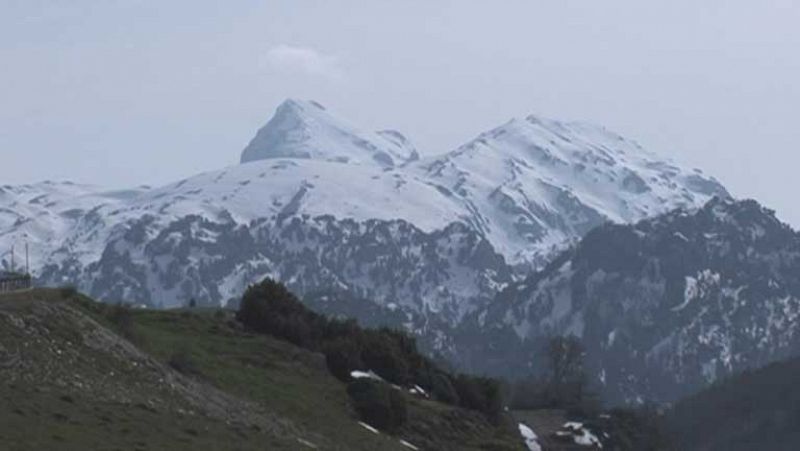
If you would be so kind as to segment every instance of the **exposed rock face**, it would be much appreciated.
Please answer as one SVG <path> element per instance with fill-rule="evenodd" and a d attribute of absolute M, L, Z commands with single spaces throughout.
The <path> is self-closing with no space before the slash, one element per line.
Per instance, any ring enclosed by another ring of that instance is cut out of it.
<path fill-rule="evenodd" d="M 464 349 L 480 349 L 470 361 L 476 366 L 493 360 L 480 358 L 491 354 L 518 375 L 524 373 L 544 340 L 553 335 L 577 335 L 585 344 L 591 376 L 615 402 L 672 401 L 731 374 L 800 353 L 800 335 L 796 326 L 800 311 L 800 236 L 754 201 L 715 200 L 693 212 L 677 211 L 633 225 L 606 225 L 591 232 L 573 249 L 559 256 L 548 268 L 506 288 L 492 305 L 470 317 L 460 335 L 476 337 Z"/>
<path fill-rule="evenodd" d="M 285 281 L 289 287 L 303 293 L 334 291 L 360 299 L 376 299 L 421 313 L 440 316 L 452 325 L 466 313 L 489 301 L 500 286 L 511 281 L 510 269 L 487 241 L 463 224 L 454 223 L 443 230 L 427 233 L 403 221 L 341 221 L 329 216 L 306 218 L 294 216 L 283 220 L 258 220 L 246 225 L 213 222 L 198 216 L 183 217 L 163 227 L 157 225 L 155 217 L 145 216 L 109 240 L 100 259 L 82 269 L 78 277 L 90 281 L 89 290 L 105 299 L 134 299 L 156 306 L 168 306 L 169 300 L 194 298 L 205 303 L 228 301 L 239 295 L 248 284 L 268 276 Z M 66 267 L 46 266 L 41 278 L 53 278 L 70 269 Z M 152 227 L 158 227 L 155 236 L 149 236 Z"/>

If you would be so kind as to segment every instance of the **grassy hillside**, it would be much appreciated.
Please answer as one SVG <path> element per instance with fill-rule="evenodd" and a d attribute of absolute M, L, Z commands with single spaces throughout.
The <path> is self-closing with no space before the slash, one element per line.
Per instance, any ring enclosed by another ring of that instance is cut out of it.
<path fill-rule="evenodd" d="M 344 384 L 328 373 L 324 357 L 272 337 L 246 332 L 228 311 L 194 309 L 181 311 L 134 311 L 98 303 L 68 290 L 37 290 L 0 297 L 0 442 L 19 450 L 34 449 L 205 449 L 224 450 L 275 449 L 408 450 L 401 439 L 421 449 L 452 450 L 512 450 L 525 449 L 513 424 L 492 426 L 482 414 L 407 395 L 409 420 L 393 435 L 376 434 L 360 426 Z"/>

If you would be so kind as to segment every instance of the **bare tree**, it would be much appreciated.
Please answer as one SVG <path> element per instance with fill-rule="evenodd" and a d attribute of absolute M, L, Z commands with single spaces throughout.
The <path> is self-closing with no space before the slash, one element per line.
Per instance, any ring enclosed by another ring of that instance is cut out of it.
<path fill-rule="evenodd" d="M 584 362 L 585 350 L 580 340 L 575 336 L 559 337 L 552 337 L 547 344 L 546 352 L 549 368 L 549 379 L 548 388 L 549 394 L 557 405 L 583 412 L 589 412 L 597 407 L 597 399 L 588 389 L 588 381 L 586 377 Z"/>
<path fill-rule="evenodd" d="M 573 383 L 584 378 L 584 367 L 583 363 L 585 352 L 582 344 L 576 337 L 572 336 L 563 337 L 559 336 L 550 339 L 547 345 L 546 353 L 550 372 L 550 383 L 555 386 L 563 385 Z"/>

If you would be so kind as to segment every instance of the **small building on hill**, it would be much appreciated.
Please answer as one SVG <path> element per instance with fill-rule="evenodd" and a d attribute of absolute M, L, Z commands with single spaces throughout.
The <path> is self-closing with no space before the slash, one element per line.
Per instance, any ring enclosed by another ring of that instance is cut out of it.
<path fill-rule="evenodd" d="M 2 293 L 28 289 L 32 287 L 32 279 L 30 275 L 13 272 L 0 271 L 0 293 Z"/>

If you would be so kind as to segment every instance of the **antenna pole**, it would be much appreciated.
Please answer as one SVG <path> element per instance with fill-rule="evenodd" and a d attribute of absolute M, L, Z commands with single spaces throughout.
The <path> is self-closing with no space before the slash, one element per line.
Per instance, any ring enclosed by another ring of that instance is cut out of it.
<path fill-rule="evenodd" d="M 29 257 L 29 253 L 28 244 L 26 241 L 25 245 L 26 265 L 26 275 L 30 275 Z"/>

